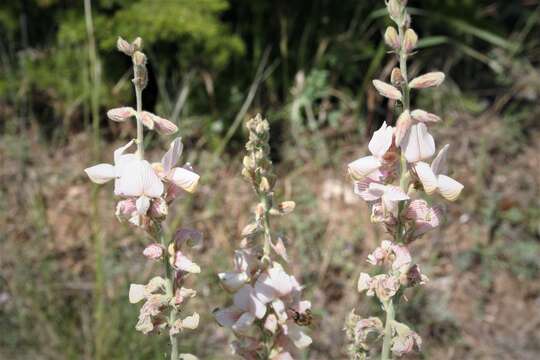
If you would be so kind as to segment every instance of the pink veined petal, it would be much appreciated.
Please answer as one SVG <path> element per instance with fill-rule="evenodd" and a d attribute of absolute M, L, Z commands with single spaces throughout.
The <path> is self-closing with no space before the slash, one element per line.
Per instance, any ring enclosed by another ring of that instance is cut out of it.
<path fill-rule="evenodd" d="M 140 196 L 136 201 L 136 207 L 138 214 L 143 215 L 145 215 L 147 212 L 150 206 L 150 200 L 148 197 L 144 196 Z"/>
<path fill-rule="evenodd" d="M 179 187 L 190 193 L 194 192 L 197 186 L 200 176 L 197 174 L 187 169 L 178 167 L 172 169 L 168 176 L 169 180 Z"/>
<path fill-rule="evenodd" d="M 357 179 L 361 179 L 380 168 L 382 164 L 376 157 L 372 156 L 366 156 L 368 157 L 363 157 L 356 160 L 348 164 L 348 168 L 349 172 L 353 177 Z"/>
<path fill-rule="evenodd" d="M 432 162 L 431 167 L 432 170 L 435 175 L 445 175 L 447 172 L 447 155 L 450 144 L 446 144 L 439 152 L 435 158 Z"/>
<path fill-rule="evenodd" d="M 228 327 L 232 327 L 240 317 L 244 311 L 233 306 L 218 310 L 214 312 L 214 316 L 217 322 L 222 326 Z"/>
<path fill-rule="evenodd" d="M 393 129 L 391 126 L 387 126 L 386 122 L 384 122 L 379 130 L 375 131 L 369 143 L 368 147 L 371 153 L 378 159 L 382 159 L 390 147 L 392 143 L 393 135 Z"/>
<path fill-rule="evenodd" d="M 408 162 L 412 163 L 426 159 L 432 156 L 435 152 L 435 143 L 433 137 L 429 133 L 425 124 L 419 123 L 414 125 L 410 128 L 408 136 L 402 142 L 402 147 L 404 150 L 404 155 Z"/>
<path fill-rule="evenodd" d="M 161 160 L 163 166 L 163 170 L 166 175 L 170 172 L 177 163 L 182 153 L 183 145 L 180 136 L 171 143 L 168 151 L 164 155 Z"/>
<path fill-rule="evenodd" d="M 84 170 L 92 182 L 99 184 L 105 183 L 115 178 L 115 166 L 108 164 L 100 164 L 87 168 Z"/>
<path fill-rule="evenodd" d="M 140 115 L 141 123 L 142 121 L 143 125 L 147 127 L 148 129 L 153 130 L 154 128 L 154 119 L 155 115 L 151 113 L 146 111 L 142 111 L 142 112 Z"/>
<path fill-rule="evenodd" d="M 384 191 L 384 197 L 391 201 L 399 201 L 408 200 L 409 196 L 399 188 L 400 187 L 390 185 L 386 185 Z"/>
<path fill-rule="evenodd" d="M 200 273 L 200 267 L 185 256 L 181 255 L 176 257 L 174 265 L 179 270 L 191 273 Z"/>
<path fill-rule="evenodd" d="M 255 319 L 254 315 L 248 312 L 244 312 L 232 327 L 233 330 L 241 334 L 246 333 L 246 332 L 253 323 Z"/>
<path fill-rule="evenodd" d="M 445 175 L 438 175 L 438 189 L 441 195 L 446 199 L 450 201 L 453 201 L 457 199 L 461 192 L 464 187 L 461 183 Z"/>
<path fill-rule="evenodd" d="M 427 194 L 432 194 L 437 188 L 438 182 L 437 178 L 432 169 L 427 163 L 420 161 L 415 164 L 414 167 L 419 179 L 423 186 Z"/>
<path fill-rule="evenodd" d="M 304 348 L 308 346 L 312 343 L 312 339 L 306 334 L 303 331 L 298 325 L 294 324 L 288 324 L 287 327 L 287 335 L 291 340 L 296 347 L 300 349 Z"/>
<path fill-rule="evenodd" d="M 163 183 L 153 168 L 150 163 L 145 160 L 142 161 L 143 164 L 141 170 L 143 194 L 147 195 L 147 196 L 155 198 L 159 197 L 163 194 L 164 188 Z"/>
<path fill-rule="evenodd" d="M 247 312 L 251 313 L 258 318 L 262 318 L 266 312 L 266 307 L 255 295 L 254 288 L 250 285 L 246 284 L 234 295 L 234 299 L 233 301 L 235 306 Z"/>

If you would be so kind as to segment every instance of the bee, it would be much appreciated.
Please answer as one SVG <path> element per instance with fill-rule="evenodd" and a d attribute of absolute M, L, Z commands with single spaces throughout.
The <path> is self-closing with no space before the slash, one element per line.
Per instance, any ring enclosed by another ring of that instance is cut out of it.
<path fill-rule="evenodd" d="M 291 308 L 288 309 L 292 312 L 292 317 L 294 321 L 297 325 L 304 326 L 312 326 L 314 321 L 314 319 L 312 313 L 310 309 L 308 309 L 303 313 L 301 313 Z"/>

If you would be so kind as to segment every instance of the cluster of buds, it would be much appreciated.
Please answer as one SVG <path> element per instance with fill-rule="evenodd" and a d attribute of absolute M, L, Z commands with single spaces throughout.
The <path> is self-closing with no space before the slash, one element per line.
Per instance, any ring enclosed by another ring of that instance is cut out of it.
<path fill-rule="evenodd" d="M 386 271 L 374 276 L 362 273 L 358 283 L 358 291 L 379 299 L 386 313 L 384 330 L 380 318 L 356 319 L 354 313 L 349 319 L 346 329 L 354 349 L 352 358 L 361 358 L 373 343 L 364 342 L 364 335 L 369 334 L 371 339 L 383 339 L 381 359 L 387 360 L 391 351 L 397 356 L 420 349 L 421 338 L 406 326 L 395 320 L 394 297 L 401 297 L 405 288 L 424 284 L 428 278 L 421 273 L 418 265 L 412 263 L 407 245 L 441 224 L 443 215 L 443 207 L 434 203 L 435 199 L 428 196 L 436 193 L 446 200 L 453 201 L 457 199 L 463 188 L 462 184 L 448 176 L 446 163 L 449 145 L 445 145 L 437 154 L 434 138 L 428 131 L 428 125 L 442 121 L 438 116 L 421 109 L 410 110 L 410 94 L 412 90 L 439 86 L 446 76 L 441 72 L 431 72 L 409 80 L 407 72 L 407 58 L 413 54 L 419 38 L 410 27 L 411 19 L 406 10 L 406 0 L 386 0 L 387 10 L 397 27 L 390 26 L 386 31 L 384 37 L 387 44 L 398 57 L 399 66 L 392 70 L 390 83 L 374 80 L 373 85 L 382 96 L 402 104 L 401 111 L 394 127 L 384 123 L 373 135 L 368 146 L 371 154 L 350 163 L 347 168 L 353 180 L 355 193 L 370 205 L 372 222 L 383 224 L 393 241 L 385 240 L 368 258 L 368 262 Z M 434 156 L 430 165 L 426 162 Z"/>
<path fill-rule="evenodd" d="M 199 266 L 189 259 L 183 251 L 188 240 L 199 242 L 203 236 L 194 230 L 181 229 L 177 231 L 173 239 L 168 243 L 165 239 L 162 224 L 167 217 L 169 205 L 178 197 L 186 192 L 191 193 L 195 191 L 200 177 L 194 172 L 189 164 L 177 167 L 183 148 L 181 137 L 174 139 L 160 161 L 151 163 L 144 158 L 144 127 L 150 130 L 155 130 L 164 135 L 170 135 L 176 133 L 178 129 L 171 121 L 142 110 L 142 92 L 147 84 L 146 57 L 142 51 L 142 40 L 138 37 L 131 44 L 119 37 L 117 45 L 118 50 L 132 58 L 134 76 L 133 80 L 137 103 L 136 109 L 125 106 L 110 110 L 106 113 L 112 121 L 123 122 L 135 117 L 137 128 L 137 138 L 114 151 L 114 164 L 98 164 L 84 170 L 93 182 L 102 184 L 114 179 L 114 195 L 120 198 L 115 209 L 117 218 L 142 229 L 157 241 L 144 248 L 143 255 L 151 261 L 163 260 L 167 278 L 155 277 L 146 285 L 132 284 L 129 291 L 129 299 L 132 304 L 145 300 L 141 308 L 136 329 L 145 334 L 158 333 L 168 330 L 171 341 L 171 360 L 196 358 L 191 354 L 178 354 L 177 335 L 185 329 L 194 329 L 198 326 L 199 315 L 195 313 L 182 319 L 176 317 L 185 307 L 187 300 L 195 296 L 196 292 L 183 286 L 189 274 L 201 272 Z M 136 143 L 137 149 L 134 153 L 127 152 Z"/>
<path fill-rule="evenodd" d="M 280 237 L 273 242 L 268 218 L 272 215 L 283 215 L 291 212 L 294 208 L 294 202 L 286 201 L 274 207 L 272 203 L 275 180 L 269 155 L 269 123 L 259 115 L 247 123 L 249 138 L 246 148 L 248 153 L 244 159 L 243 175 L 252 185 L 260 200 L 255 209 L 254 222 L 246 226 L 242 232 L 241 248 L 235 252 L 233 271 L 217 274 L 225 290 L 233 294 L 233 305 L 213 311 L 218 324 L 231 329 L 237 338 L 232 344 L 233 353 L 247 360 L 267 359 L 278 360 L 291 360 L 296 350 L 310 346 L 312 340 L 303 329 L 312 322 L 311 303 L 301 298 L 302 287 L 294 276 L 287 273 L 282 264 L 275 259 L 276 255 L 284 262 L 289 262 L 284 242 Z M 264 239 L 262 245 L 258 239 Z"/>

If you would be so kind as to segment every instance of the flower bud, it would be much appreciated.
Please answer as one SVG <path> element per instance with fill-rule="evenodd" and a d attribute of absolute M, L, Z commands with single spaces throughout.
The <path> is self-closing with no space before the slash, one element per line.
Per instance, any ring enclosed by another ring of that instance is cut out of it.
<path fill-rule="evenodd" d="M 403 50 L 408 54 L 409 54 L 416 48 L 418 40 L 418 37 L 414 30 L 410 28 L 406 30 L 403 43 Z"/>
<path fill-rule="evenodd" d="M 387 9 L 390 16 L 396 23 L 400 24 L 402 16 L 402 12 L 404 7 L 401 2 L 400 0 L 388 0 L 387 3 Z"/>
<path fill-rule="evenodd" d="M 278 206 L 279 211 L 283 214 L 287 214 L 292 212 L 295 208 L 296 204 L 294 201 L 285 201 L 281 203 Z"/>
<path fill-rule="evenodd" d="M 137 37 L 131 44 L 134 50 L 134 51 L 138 51 L 142 50 L 143 42 L 142 38 L 138 37 Z"/>
<path fill-rule="evenodd" d="M 437 87 L 443 82 L 445 78 L 445 74 L 441 72 L 432 72 L 425 74 L 415 78 L 409 83 L 409 88 L 422 89 L 432 87 Z"/>
<path fill-rule="evenodd" d="M 416 109 L 411 112 L 411 116 L 415 121 L 422 122 L 426 123 L 433 122 L 433 123 L 441 121 L 440 117 L 434 114 L 424 111 L 425 110 Z"/>
<path fill-rule="evenodd" d="M 131 217 L 137 211 L 136 204 L 136 199 L 134 198 L 130 198 L 128 199 L 122 200 L 117 203 L 116 210 L 116 216 L 120 219 L 126 219 Z"/>
<path fill-rule="evenodd" d="M 398 68 L 396 67 L 392 70 L 391 75 L 391 83 L 396 87 L 401 87 L 404 81 L 401 70 Z"/>
<path fill-rule="evenodd" d="M 138 66 L 142 66 L 146 65 L 146 63 L 147 59 L 145 54 L 139 51 L 135 51 L 135 52 L 133 55 L 133 63 Z"/>
<path fill-rule="evenodd" d="M 149 245 L 143 250 L 143 255 L 149 259 L 152 260 L 158 260 L 162 257 L 163 253 L 163 249 L 160 245 L 156 243 L 153 243 Z"/>
<path fill-rule="evenodd" d="M 411 118 L 409 110 L 405 110 L 399 117 L 397 121 L 394 135 L 395 137 L 395 142 L 396 146 L 400 146 L 400 145 L 402 141 L 412 124 L 412 118 Z"/>
<path fill-rule="evenodd" d="M 398 89 L 391 85 L 386 83 L 379 80 L 373 80 L 373 84 L 378 92 L 379 92 L 379 94 L 390 99 L 399 100 L 403 99 L 402 98 L 402 94 Z"/>
<path fill-rule="evenodd" d="M 385 43 L 391 48 L 395 50 L 399 50 L 401 46 L 399 36 L 397 31 L 393 26 L 389 26 L 386 30 L 384 37 Z"/>
<path fill-rule="evenodd" d="M 118 50 L 126 55 L 131 56 L 133 55 L 134 49 L 132 45 L 121 37 L 118 37 L 117 42 L 117 48 Z"/>
<path fill-rule="evenodd" d="M 154 120 L 155 129 L 161 134 L 164 135 L 171 135 L 177 132 L 178 131 L 178 127 L 172 122 L 166 119 L 162 118 L 158 116 L 154 116 L 153 120 Z"/>
<path fill-rule="evenodd" d="M 268 192 L 270 189 L 270 184 L 267 178 L 266 177 L 262 177 L 259 186 L 259 190 L 262 192 Z"/>
<path fill-rule="evenodd" d="M 108 118 L 111 120 L 119 122 L 123 122 L 131 117 L 136 115 L 136 111 L 131 107 L 120 107 L 118 108 L 114 108 L 108 111 L 107 114 Z"/>
<path fill-rule="evenodd" d="M 254 235 L 260 232 L 261 228 L 260 227 L 257 223 L 249 223 L 251 224 L 246 225 L 242 231 L 241 233 L 242 237 L 249 237 Z"/>

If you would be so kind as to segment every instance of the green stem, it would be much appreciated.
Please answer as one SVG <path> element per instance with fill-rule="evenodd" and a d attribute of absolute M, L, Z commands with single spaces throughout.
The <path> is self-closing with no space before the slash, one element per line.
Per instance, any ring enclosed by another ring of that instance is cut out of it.
<path fill-rule="evenodd" d="M 170 292 L 168 295 L 174 297 L 175 293 L 175 273 L 172 268 L 170 264 L 168 258 L 170 258 L 166 255 L 163 258 L 163 264 L 165 272 L 167 278 L 169 283 L 167 291 Z M 178 339 L 176 335 L 170 335 L 171 353 L 170 360 L 178 360 Z M 159 232 L 159 236 L 160 242 L 166 253 L 168 246 L 163 230 L 160 225 L 158 232 Z M 169 317 L 169 324 L 174 324 L 178 312 L 176 308 L 172 307 Z"/>
<path fill-rule="evenodd" d="M 384 306 L 386 311 L 386 315 L 383 344 L 381 356 L 381 360 L 389 360 L 391 359 L 390 355 L 392 334 L 392 324 L 395 319 L 395 311 L 392 299 L 391 299 L 384 303 Z"/>
<path fill-rule="evenodd" d="M 141 118 L 142 108 L 142 90 L 139 85 L 135 84 L 136 102 L 136 111 L 137 113 L 136 117 L 137 125 L 137 141 L 136 139 L 137 147 L 137 154 L 140 159 L 144 159 L 144 137 L 143 126 Z"/>

